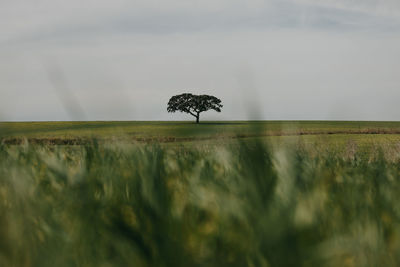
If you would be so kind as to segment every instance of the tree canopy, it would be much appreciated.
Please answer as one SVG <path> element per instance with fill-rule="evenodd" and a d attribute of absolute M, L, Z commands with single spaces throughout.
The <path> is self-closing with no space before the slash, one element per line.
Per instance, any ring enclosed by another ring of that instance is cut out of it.
<path fill-rule="evenodd" d="M 188 113 L 196 118 L 196 123 L 199 123 L 200 113 L 206 111 L 210 110 L 214 110 L 220 113 L 222 107 L 221 100 L 214 96 L 208 95 L 196 95 L 188 93 L 185 93 L 171 97 L 168 103 L 167 112 L 174 112 L 178 111 Z"/>

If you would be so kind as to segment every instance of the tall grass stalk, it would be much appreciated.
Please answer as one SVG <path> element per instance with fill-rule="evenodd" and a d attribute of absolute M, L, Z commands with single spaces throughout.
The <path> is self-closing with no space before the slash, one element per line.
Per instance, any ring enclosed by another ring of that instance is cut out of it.
<path fill-rule="evenodd" d="M 253 140 L 214 149 L 201 149 L 194 147 L 163 147 L 156 145 L 110 145 L 93 143 L 83 146 L 56 146 L 36 145 L 0 146 L 0 266 L 396 266 L 400 265 L 400 166 L 397 161 L 389 161 L 381 154 L 368 158 L 352 150 L 351 157 L 326 151 L 315 156 L 298 146 L 279 150 L 257 140 Z"/>

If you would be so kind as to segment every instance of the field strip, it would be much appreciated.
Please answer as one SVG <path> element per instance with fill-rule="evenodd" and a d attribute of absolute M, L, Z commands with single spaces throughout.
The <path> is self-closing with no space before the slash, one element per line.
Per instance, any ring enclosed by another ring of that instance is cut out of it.
<path fill-rule="evenodd" d="M 94 138 L 84 137 L 80 138 L 62 137 L 29 138 L 19 137 L 4 137 L 1 139 L 1 143 L 7 145 L 18 145 L 26 143 L 33 144 L 58 145 L 83 145 L 93 143 L 93 139 L 100 142 L 113 142 L 117 141 L 147 143 L 162 143 L 185 142 L 197 141 L 218 140 L 243 139 L 246 138 L 269 137 L 290 136 L 317 135 L 323 136 L 324 135 L 340 135 L 344 134 L 353 135 L 395 135 L 400 134 L 400 130 L 372 129 L 365 129 L 367 130 L 353 131 L 349 130 L 325 131 L 307 131 L 285 132 L 280 131 L 255 133 L 244 134 L 242 133 L 226 135 L 198 136 L 200 137 L 182 137 L 162 136 L 140 137 L 131 137 L 127 136 Z"/>

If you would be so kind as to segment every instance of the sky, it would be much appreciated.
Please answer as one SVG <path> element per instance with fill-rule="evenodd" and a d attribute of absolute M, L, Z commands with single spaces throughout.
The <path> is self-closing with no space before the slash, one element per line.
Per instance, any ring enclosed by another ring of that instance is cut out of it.
<path fill-rule="evenodd" d="M 252 119 L 275 120 L 400 120 L 400 1 L 394 0 L 168 0 L 162 1 L 148 0 L 0 0 L 0 121 L 106 120 L 193 120 L 188 114 L 166 113 L 168 98 L 179 93 L 210 94 L 221 99 L 224 107 L 221 113 L 209 111 L 200 115 L 207 120 L 243 120 Z"/>

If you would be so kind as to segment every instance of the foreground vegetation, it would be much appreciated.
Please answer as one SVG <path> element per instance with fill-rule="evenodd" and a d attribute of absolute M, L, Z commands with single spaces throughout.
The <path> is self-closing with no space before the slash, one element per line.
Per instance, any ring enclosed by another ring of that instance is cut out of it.
<path fill-rule="evenodd" d="M 186 145 L 162 146 L 155 144 L 99 143 L 95 140 L 76 146 L 62 146 L 30 144 L 0 145 L 0 266 L 398 266 L 400 262 L 400 178 L 399 152 L 395 146 L 369 146 L 367 150 L 361 150 L 356 142 L 347 142 L 338 149 L 333 149 L 321 142 L 317 145 L 293 139 L 291 145 L 279 146 L 258 138 L 248 138 L 217 146 L 213 145 L 191 146 Z"/>
<path fill-rule="evenodd" d="M 400 262 L 400 138 L 400 122 L 327 122 L 309 121 L 305 122 L 227 122 L 196 124 L 179 122 L 75 122 L 14 123 L 0 123 L 0 266 L 354 266 L 398 266 Z"/>

